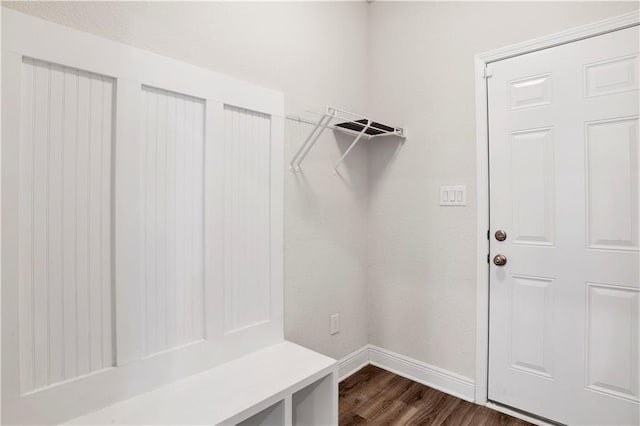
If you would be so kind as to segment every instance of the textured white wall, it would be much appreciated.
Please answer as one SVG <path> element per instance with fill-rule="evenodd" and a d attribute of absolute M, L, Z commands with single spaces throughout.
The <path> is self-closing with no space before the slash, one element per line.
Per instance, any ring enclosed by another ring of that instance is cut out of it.
<path fill-rule="evenodd" d="M 370 158 L 369 294 L 369 335 L 371 343 L 472 378 L 474 374 L 475 342 L 476 251 L 474 54 L 486 51 L 624 13 L 637 8 L 637 3 L 585 2 L 453 2 L 395 3 L 375 2 L 370 5 L 370 78 L 372 115 L 404 124 L 409 128 L 410 141 L 398 151 L 394 144 L 376 140 Z M 439 207 L 439 185 L 467 184 L 468 207 Z"/>
<path fill-rule="evenodd" d="M 367 20 L 366 3 L 303 3 L 125 2 L 31 2 L 9 3 L 3 1 L 3 5 L 61 24 L 201 66 L 284 92 L 286 112 L 294 113 L 331 104 L 355 111 L 362 111 L 366 106 L 366 74 Z M 346 147 L 348 139 L 327 132 L 304 162 L 305 175 L 285 174 L 285 334 L 288 339 L 334 357 L 341 357 L 367 343 L 366 310 L 366 273 L 367 153 L 366 145 L 355 148 L 345 166 L 343 178 L 333 176 L 330 165 Z M 286 160 L 291 157 L 309 126 L 286 122 Z M 329 315 L 335 312 L 341 312 L 341 333 L 329 336 Z"/>

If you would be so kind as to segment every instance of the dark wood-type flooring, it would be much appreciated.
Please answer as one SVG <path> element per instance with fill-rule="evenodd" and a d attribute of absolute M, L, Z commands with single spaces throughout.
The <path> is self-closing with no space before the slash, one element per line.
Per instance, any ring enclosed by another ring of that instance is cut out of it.
<path fill-rule="evenodd" d="M 529 423 L 481 406 L 460 399 L 371 365 L 370 364 L 340 383 L 339 388 L 339 426 L 358 425 L 453 425 L 459 426 L 502 425 L 525 426 Z"/>

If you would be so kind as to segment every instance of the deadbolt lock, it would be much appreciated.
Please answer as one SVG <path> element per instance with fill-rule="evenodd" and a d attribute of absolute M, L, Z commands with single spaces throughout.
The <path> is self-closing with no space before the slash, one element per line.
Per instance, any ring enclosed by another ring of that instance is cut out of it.
<path fill-rule="evenodd" d="M 494 235 L 497 241 L 502 241 L 506 240 L 507 236 L 507 234 L 505 231 L 501 230 L 497 230 Z"/>
<path fill-rule="evenodd" d="M 493 263 L 497 266 L 504 266 L 507 262 L 507 257 L 501 254 L 497 254 L 493 259 Z"/>

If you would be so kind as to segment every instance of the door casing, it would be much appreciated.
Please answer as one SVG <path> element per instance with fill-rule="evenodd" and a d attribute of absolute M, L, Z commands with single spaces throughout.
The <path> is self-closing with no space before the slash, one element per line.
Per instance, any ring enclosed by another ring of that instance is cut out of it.
<path fill-rule="evenodd" d="M 490 228 L 489 219 L 489 159 L 487 78 L 490 78 L 491 70 L 490 63 L 568 43 L 635 26 L 640 24 L 640 10 L 539 38 L 475 55 L 476 142 L 477 219 L 477 283 L 475 389 L 475 403 L 483 405 L 491 404 L 487 397 L 488 393 L 489 314 L 489 243 L 488 232 Z"/>

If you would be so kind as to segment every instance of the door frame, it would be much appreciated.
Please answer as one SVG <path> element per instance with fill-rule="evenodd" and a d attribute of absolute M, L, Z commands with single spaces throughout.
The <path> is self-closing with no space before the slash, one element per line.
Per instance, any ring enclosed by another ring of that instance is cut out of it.
<path fill-rule="evenodd" d="M 475 62 L 476 144 L 477 220 L 477 261 L 476 352 L 475 375 L 475 403 L 483 405 L 490 404 L 488 397 L 489 314 L 489 228 L 490 209 L 489 202 L 489 160 L 488 115 L 488 99 L 486 79 L 491 77 L 490 63 L 533 52 L 635 26 L 640 24 L 640 11 L 635 11 L 593 23 L 476 55 Z"/>

